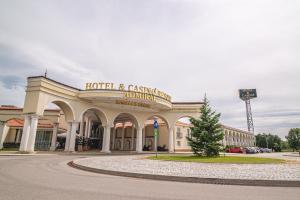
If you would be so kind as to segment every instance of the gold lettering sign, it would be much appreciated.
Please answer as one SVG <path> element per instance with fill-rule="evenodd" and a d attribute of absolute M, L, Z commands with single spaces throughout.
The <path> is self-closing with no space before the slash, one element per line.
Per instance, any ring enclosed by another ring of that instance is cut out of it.
<path fill-rule="evenodd" d="M 133 84 L 129 85 L 128 86 L 126 91 L 126 86 L 123 84 L 119 84 L 118 90 L 113 83 L 96 82 L 92 82 L 94 83 L 86 83 L 86 85 L 85 89 L 88 90 L 115 90 L 122 91 L 126 92 L 125 95 L 126 98 L 145 99 L 143 100 L 155 101 L 155 96 L 159 97 L 166 100 L 170 102 L 171 100 L 171 96 L 161 91 L 156 88 L 151 88 L 142 86 L 132 85 Z"/>
<path fill-rule="evenodd" d="M 145 93 L 133 92 L 130 91 L 125 93 L 125 98 L 128 98 L 141 99 L 152 101 L 155 101 L 155 97 L 153 95 Z"/>
<path fill-rule="evenodd" d="M 116 104 L 126 105 L 133 106 L 143 107 L 150 108 L 150 105 L 145 103 L 137 102 L 130 101 L 126 100 L 118 100 L 117 99 Z"/>

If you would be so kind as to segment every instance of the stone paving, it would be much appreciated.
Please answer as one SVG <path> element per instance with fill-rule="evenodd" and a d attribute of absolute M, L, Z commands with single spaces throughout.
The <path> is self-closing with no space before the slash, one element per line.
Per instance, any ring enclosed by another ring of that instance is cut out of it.
<path fill-rule="evenodd" d="M 236 179 L 268 180 L 300 180 L 300 163 L 298 162 L 283 164 L 227 164 L 205 163 L 181 162 L 150 160 L 145 158 L 145 155 L 131 155 L 129 156 L 105 156 L 85 158 L 74 160 L 74 163 L 83 166 L 105 170 L 127 172 L 133 173 L 150 174 L 163 175 L 187 177 L 215 178 Z M 297 158 L 293 160 L 299 160 Z"/>

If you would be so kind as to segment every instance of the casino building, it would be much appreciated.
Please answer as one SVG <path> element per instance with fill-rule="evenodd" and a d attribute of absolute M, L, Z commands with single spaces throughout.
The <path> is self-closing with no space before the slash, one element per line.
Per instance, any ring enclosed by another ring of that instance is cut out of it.
<path fill-rule="evenodd" d="M 93 150 L 108 153 L 112 151 L 132 151 L 141 152 L 154 150 L 154 131 L 153 126 L 154 120 L 159 121 L 157 146 L 160 151 L 190 151 L 186 138 L 190 136 L 190 124 L 179 120 L 188 117 L 199 117 L 199 109 L 203 103 L 199 102 L 172 102 L 169 95 L 159 90 L 141 86 L 107 83 L 87 83 L 84 90 L 72 87 L 42 76 L 28 78 L 24 107 L 0 106 L 0 148 L 16 147 L 22 152 L 30 153 L 39 150 L 47 150 L 82 151 Z M 222 125 L 225 135 L 222 145 L 249 146 L 254 146 L 254 134 Z M 48 109 L 50 104 L 55 104 L 60 109 Z"/>

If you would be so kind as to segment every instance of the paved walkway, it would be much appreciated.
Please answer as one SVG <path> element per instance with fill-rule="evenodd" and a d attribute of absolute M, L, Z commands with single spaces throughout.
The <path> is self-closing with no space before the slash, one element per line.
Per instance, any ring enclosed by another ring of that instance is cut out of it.
<path fill-rule="evenodd" d="M 204 163 L 179 162 L 169 161 L 147 160 L 145 155 L 134 155 L 132 156 L 106 156 L 85 158 L 74 160 L 74 163 L 83 166 L 105 170 L 127 172 L 133 173 L 150 174 L 174 176 L 189 177 L 214 178 L 237 179 L 267 180 L 300 180 L 300 164 L 299 162 L 284 164 L 226 164 Z M 277 157 L 272 154 L 269 154 L 269 157 Z M 283 154 L 277 154 L 277 156 L 283 157 Z M 294 159 L 292 160 L 298 160 L 298 158 Z"/>

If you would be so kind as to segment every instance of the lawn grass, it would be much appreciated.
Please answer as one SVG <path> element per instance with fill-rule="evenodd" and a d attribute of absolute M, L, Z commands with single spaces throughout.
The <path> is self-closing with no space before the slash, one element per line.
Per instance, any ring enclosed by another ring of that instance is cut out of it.
<path fill-rule="evenodd" d="M 155 156 L 151 156 L 147 157 L 148 159 L 157 160 L 174 161 L 185 162 L 189 162 L 210 163 L 221 163 L 242 164 L 276 164 L 285 163 L 286 161 L 282 159 L 266 158 L 239 156 L 231 156 L 209 157 L 189 156 L 182 156 L 184 155 L 176 156 L 164 155 L 160 155 L 156 158 Z"/>

